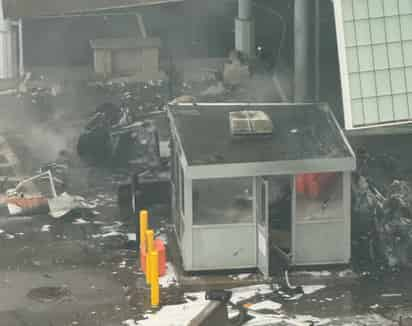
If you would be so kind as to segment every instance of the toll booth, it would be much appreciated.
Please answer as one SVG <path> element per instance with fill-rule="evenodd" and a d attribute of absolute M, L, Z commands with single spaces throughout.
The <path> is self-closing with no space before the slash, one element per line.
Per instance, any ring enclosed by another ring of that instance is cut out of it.
<path fill-rule="evenodd" d="M 306 265 L 347 264 L 350 259 L 350 225 L 351 173 L 356 167 L 355 155 L 329 107 L 325 104 L 219 103 L 184 103 L 168 107 L 172 138 L 172 203 L 173 221 L 185 271 L 257 268 L 267 275 L 279 265 L 282 257 L 289 257 L 291 265 Z"/>

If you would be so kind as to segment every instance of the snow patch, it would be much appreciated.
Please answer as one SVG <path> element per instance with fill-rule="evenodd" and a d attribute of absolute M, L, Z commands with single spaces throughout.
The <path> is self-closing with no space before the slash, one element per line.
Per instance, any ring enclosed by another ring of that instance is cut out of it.
<path fill-rule="evenodd" d="M 312 294 L 325 288 L 327 287 L 324 285 L 307 285 L 302 287 L 305 294 Z"/>
<path fill-rule="evenodd" d="M 241 274 L 235 275 L 231 275 L 231 278 L 234 280 L 244 280 L 248 278 L 253 274 L 251 273 L 243 273 Z"/>
<path fill-rule="evenodd" d="M 129 241 L 136 241 L 136 233 L 128 233 L 127 236 Z"/>
<path fill-rule="evenodd" d="M 281 309 L 282 305 L 278 303 L 268 300 L 251 305 L 249 308 L 251 310 L 257 311 L 262 310 L 271 310 L 275 311 Z"/>
<path fill-rule="evenodd" d="M 123 320 L 122 325 L 131 326 L 135 326 L 139 325 L 136 323 L 138 322 L 132 319 L 129 319 L 124 321 Z"/>
<path fill-rule="evenodd" d="M 325 271 L 304 271 L 293 273 L 296 275 L 305 275 L 315 277 L 325 277 L 330 276 L 333 274 L 329 271 L 323 270 Z"/>
<path fill-rule="evenodd" d="M 157 237 L 156 235 L 156 239 L 162 240 L 162 242 L 166 245 L 168 243 L 168 239 L 167 234 L 163 233 L 159 234 Z"/>
<path fill-rule="evenodd" d="M 236 304 L 242 301 L 247 300 L 257 295 L 262 295 L 269 294 L 273 292 L 270 286 L 266 284 L 261 284 L 263 285 L 257 285 L 244 287 L 240 287 L 231 289 L 232 293 L 231 303 L 232 301 L 232 303 Z"/>
<path fill-rule="evenodd" d="M 338 274 L 339 277 L 344 278 L 342 277 L 347 277 L 353 274 L 352 270 L 347 269 L 347 270 L 340 271 Z"/>
<path fill-rule="evenodd" d="M 49 232 L 51 227 L 51 225 L 43 225 L 41 229 L 41 232 Z"/>
<path fill-rule="evenodd" d="M 144 315 L 147 319 L 136 322 L 131 320 L 125 320 L 122 325 L 133 326 L 184 326 L 189 324 L 191 320 L 197 316 L 206 306 L 208 302 L 205 298 L 205 292 L 200 292 L 198 293 L 187 293 L 186 295 L 196 299 L 192 301 L 190 300 L 186 303 L 178 305 L 174 305 L 166 306 L 162 307 L 157 313 Z M 134 324 L 130 322 L 133 321 Z"/>
<path fill-rule="evenodd" d="M 117 236 L 124 236 L 124 234 L 119 232 L 114 231 L 110 232 L 101 234 L 94 234 L 93 233 L 92 238 L 105 238 Z"/>
<path fill-rule="evenodd" d="M 401 293 L 384 293 L 386 294 L 381 294 L 382 297 L 400 297 L 404 295 Z"/>
<path fill-rule="evenodd" d="M 280 324 L 280 325 L 284 324 L 296 326 L 307 326 L 311 324 L 318 326 L 325 325 L 329 324 L 332 320 L 328 318 L 322 319 L 313 316 L 307 315 L 298 315 L 294 316 L 294 318 L 283 315 L 282 314 L 278 315 L 267 315 L 250 312 L 249 315 L 255 317 L 243 325 L 246 326 L 262 326 L 275 325 Z"/>
<path fill-rule="evenodd" d="M 166 271 L 166 275 L 163 275 L 165 276 L 159 278 L 159 285 L 164 288 L 167 288 L 171 286 L 172 285 L 177 283 L 177 278 L 174 267 L 171 263 L 168 262 L 167 264 Z"/>
<path fill-rule="evenodd" d="M 88 224 L 91 222 L 86 220 L 85 220 L 81 218 L 79 218 L 75 220 L 72 224 L 78 225 L 81 224 Z"/>

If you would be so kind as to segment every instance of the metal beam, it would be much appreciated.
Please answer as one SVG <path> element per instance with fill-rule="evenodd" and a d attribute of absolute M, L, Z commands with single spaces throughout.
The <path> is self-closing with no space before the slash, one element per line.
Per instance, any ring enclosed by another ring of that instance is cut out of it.
<path fill-rule="evenodd" d="M 294 98 L 295 102 L 307 102 L 313 100 L 310 84 L 310 72 L 313 65 L 310 59 L 310 39 L 311 35 L 310 10 L 313 4 L 311 0 L 295 0 L 294 15 Z"/>
<path fill-rule="evenodd" d="M 252 0 L 238 0 L 238 16 L 235 20 L 235 46 L 238 51 L 250 57 L 255 57 L 255 31 L 253 18 L 252 11 Z"/>
<path fill-rule="evenodd" d="M 25 73 L 24 64 L 24 51 L 23 32 L 23 20 L 21 19 L 19 19 L 18 26 L 18 31 L 19 57 L 19 73 L 20 77 L 23 77 Z"/>
<path fill-rule="evenodd" d="M 321 78 L 320 73 L 321 75 L 320 64 L 320 44 L 321 40 L 320 33 L 321 22 L 320 9 L 320 0 L 315 0 L 315 7 L 314 30 L 315 28 L 314 35 L 314 68 L 315 78 L 314 89 L 315 87 L 314 94 L 314 100 L 318 103 L 320 100 L 320 88 Z"/>
<path fill-rule="evenodd" d="M 239 19 L 248 20 L 251 18 L 252 14 L 252 1 L 250 0 L 239 0 L 238 3 L 238 17 Z"/>

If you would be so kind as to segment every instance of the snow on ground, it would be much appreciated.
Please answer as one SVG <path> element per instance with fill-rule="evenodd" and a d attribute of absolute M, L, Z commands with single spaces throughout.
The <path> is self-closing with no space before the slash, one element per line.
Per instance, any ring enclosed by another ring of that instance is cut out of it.
<path fill-rule="evenodd" d="M 230 279 L 231 278 L 234 280 L 244 280 L 248 278 L 253 274 L 251 273 L 243 273 L 235 275 L 230 275 Z"/>
<path fill-rule="evenodd" d="M 266 300 L 252 305 L 252 306 L 249 307 L 249 309 L 254 311 L 265 310 L 271 310 L 275 311 L 280 309 L 282 306 L 282 305 L 276 302 L 270 300 Z"/>
<path fill-rule="evenodd" d="M 340 271 L 338 274 L 339 277 L 345 277 L 349 276 L 353 274 L 353 271 L 349 269 L 345 269 L 347 270 Z"/>
<path fill-rule="evenodd" d="M 171 286 L 172 285 L 177 283 L 177 276 L 173 265 L 169 262 L 168 261 L 166 268 L 166 275 L 163 275 L 165 276 L 159 278 L 159 285 L 163 288 L 167 288 Z"/>
<path fill-rule="evenodd" d="M 116 231 L 114 231 L 110 232 L 101 234 L 96 234 L 92 235 L 92 238 L 105 238 L 117 236 L 124 236 L 124 234 Z"/>
<path fill-rule="evenodd" d="M 242 287 L 235 288 L 231 289 L 232 293 L 231 302 L 235 304 L 236 304 L 242 301 L 247 300 L 257 295 L 263 295 L 272 293 L 273 291 L 270 286 L 271 285 L 264 284 L 260 284 L 262 285 L 257 285 Z"/>
<path fill-rule="evenodd" d="M 84 224 L 89 224 L 90 222 L 81 218 L 76 219 L 73 223 L 73 224 L 77 225 Z"/>
<path fill-rule="evenodd" d="M 246 326 L 266 326 L 275 325 L 306 326 L 310 325 L 319 326 L 360 326 L 358 325 L 367 326 L 392 326 L 393 322 L 386 319 L 376 314 L 363 315 L 359 316 L 353 316 L 329 318 L 320 318 L 309 315 L 302 315 L 288 316 L 283 314 L 275 315 L 274 314 L 270 315 L 261 314 L 253 312 L 249 312 L 248 315 L 255 317 L 243 325 Z"/>
<path fill-rule="evenodd" d="M 41 232 L 49 232 L 51 227 L 51 225 L 43 225 L 41 229 Z"/>
<path fill-rule="evenodd" d="M 148 319 L 137 321 L 131 320 L 131 319 L 123 321 L 122 325 L 131 326 L 184 326 L 189 324 L 191 320 L 197 316 L 206 306 L 208 302 L 205 298 L 205 292 L 199 292 L 197 293 L 188 293 L 184 296 L 188 296 L 197 299 L 193 301 L 188 299 L 186 303 L 177 305 L 171 305 L 162 307 L 159 311 L 153 314 L 148 314 L 144 316 Z"/>
<path fill-rule="evenodd" d="M 399 297 L 403 295 L 402 293 L 385 293 L 380 295 L 383 297 Z"/>
<path fill-rule="evenodd" d="M 165 245 L 168 243 L 168 239 L 167 234 L 163 233 L 160 233 L 157 237 L 156 235 L 156 239 L 158 239 L 162 240 Z"/>
<path fill-rule="evenodd" d="M 325 288 L 327 287 L 324 285 L 306 285 L 302 287 L 305 294 L 310 295 L 308 294 L 312 294 Z"/>
<path fill-rule="evenodd" d="M 110 225 L 103 226 L 100 228 L 106 232 L 117 231 L 123 224 L 122 222 L 118 221 L 114 221 L 114 223 Z"/>
<path fill-rule="evenodd" d="M 136 241 L 136 233 L 127 233 L 128 240 L 131 241 Z"/>
<path fill-rule="evenodd" d="M 300 275 L 304 276 L 321 277 L 325 277 L 330 276 L 333 274 L 329 271 L 323 270 L 325 271 L 304 271 L 294 272 L 293 275 L 297 275 L 300 276 Z"/>
<path fill-rule="evenodd" d="M 283 314 L 275 315 L 267 315 L 250 312 L 249 315 L 255 317 L 243 325 L 246 326 L 266 326 L 278 324 L 280 325 L 301 326 L 307 326 L 312 324 L 317 326 L 328 325 L 332 320 L 328 318 L 322 319 L 313 316 L 307 315 L 298 315 L 291 317 Z"/>

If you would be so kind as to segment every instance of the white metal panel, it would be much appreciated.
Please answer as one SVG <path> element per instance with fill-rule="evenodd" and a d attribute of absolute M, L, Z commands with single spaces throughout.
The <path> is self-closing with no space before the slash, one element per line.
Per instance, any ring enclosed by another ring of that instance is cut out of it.
<path fill-rule="evenodd" d="M 341 82 L 346 129 L 368 128 L 377 126 L 392 125 L 411 123 L 412 115 L 412 60 L 410 54 L 412 47 L 412 5 L 410 0 L 398 0 L 394 1 L 380 0 L 334 0 L 336 27 L 341 76 Z"/>
<path fill-rule="evenodd" d="M 347 264 L 350 259 L 350 172 L 339 173 L 337 181 L 332 189 L 329 185 L 327 192 L 317 198 L 301 194 L 297 194 L 296 187 L 294 184 L 293 199 L 294 208 L 293 213 L 292 236 L 292 264 L 300 266 L 307 265 L 338 264 Z"/>
<path fill-rule="evenodd" d="M 295 224 L 295 237 L 296 241 L 292 260 L 294 265 L 312 265 L 335 264 L 346 264 L 350 261 L 347 255 L 346 241 L 345 222 L 344 220 L 338 221 L 328 221 L 324 223 L 317 223 Z"/>
<path fill-rule="evenodd" d="M 269 259 L 270 255 L 269 238 L 269 185 L 268 181 L 261 178 L 256 178 L 257 182 L 256 183 L 257 197 L 258 201 L 257 206 L 258 213 L 257 214 L 257 267 L 262 273 L 265 277 L 269 277 Z"/>
<path fill-rule="evenodd" d="M 237 224 L 221 225 L 199 226 L 193 226 L 193 265 L 186 270 L 194 270 L 198 271 L 203 270 L 235 269 L 252 268 L 256 268 L 256 223 L 251 224 Z"/>

